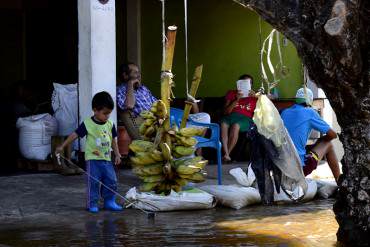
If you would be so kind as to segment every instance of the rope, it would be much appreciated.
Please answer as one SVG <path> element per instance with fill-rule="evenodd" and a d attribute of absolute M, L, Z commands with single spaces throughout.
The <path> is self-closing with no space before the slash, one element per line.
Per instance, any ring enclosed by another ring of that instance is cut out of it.
<path fill-rule="evenodd" d="M 162 58 L 165 59 L 165 50 L 166 38 L 167 40 L 165 32 L 166 31 L 165 28 L 165 0 L 158 0 L 161 2 L 162 6 Z"/>
<path fill-rule="evenodd" d="M 193 97 L 193 96 L 188 93 L 187 94 L 187 100 L 191 102 L 196 103 L 200 102 L 202 100 L 198 100 Z"/>
<path fill-rule="evenodd" d="M 283 61 L 281 49 L 280 40 L 280 34 L 277 30 L 276 34 L 277 44 L 279 59 L 280 65 L 282 69 L 283 67 Z"/>
<path fill-rule="evenodd" d="M 261 88 L 262 89 L 264 90 L 265 89 L 264 87 L 264 83 L 262 71 L 262 64 L 263 62 L 262 57 L 263 59 L 262 52 L 262 31 L 261 16 L 259 16 L 259 22 L 258 20 L 259 28 L 259 44 L 260 66 L 260 70 Z"/>
<path fill-rule="evenodd" d="M 276 80 L 275 71 L 271 61 L 271 52 L 272 46 L 274 35 L 276 31 L 274 28 L 271 32 L 270 37 L 269 35 L 268 45 L 267 60 L 268 66 L 273 77 L 274 83 Z M 270 83 L 268 83 L 269 89 L 270 91 Z M 270 93 L 269 91 L 268 93 Z"/>
<path fill-rule="evenodd" d="M 140 202 L 144 204 L 146 204 L 156 210 L 160 210 L 157 207 L 147 202 L 142 201 L 137 199 L 133 201 L 127 198 L 103 183 L 99 180 L 87 172 L 85 170 L 81 169 L 84 173 L 85 174 L 96 182 L 97 182 L 110 191 L 125 201 L 129 203 L 129 204 L 127 207 L 132 205 L 138 202 Z M 58 153 L 56 156 L 59 166 L 61 163 L 60 158 L 61 158 L 66 161 L 71 165 L 77 168 L 81 168 L 75 164 L 69 159 Z M 150 213 L 145 210 L 141 208 L 137 207 L 138 209 L 147 214 Z"/>
<path fill-rule="evenodd" d="M 188 82 L 189 84 L 188 65 L 188 29 L 187 12 L 187 0 L 184 0 L 184 16 L 185 34 L 185 76 L 186 88 L 186 92 L 188 100 L 192 99 L 191 98 L 195 99 L 192 96 L 190 99 L 189 94 L 189 87 Z"/>
<path fill-rule="evenodd" d="M 161 74 L 161 79 L 168 77 L 171 79 L 173 79 L 174 76 L 172 72 L 168 71 L 162 71 Z"/>

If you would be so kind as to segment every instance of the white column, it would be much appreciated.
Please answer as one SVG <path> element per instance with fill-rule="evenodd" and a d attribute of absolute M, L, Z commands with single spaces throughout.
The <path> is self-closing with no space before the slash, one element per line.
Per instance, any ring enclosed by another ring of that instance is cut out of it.
<path fill-rule="evenodd" d="M 115 102 L 116 100 L 116 48 L 115 25 L 115 0 L 78 0 L 79 51 L 79 113 L 81 121 L 87 117 L 92 116 L 91 101 L 94 94 L 101 91 L 106 91 L 110 93 Z M 116 106 L 111 115 L 111 119 L 116 123 Z"/>

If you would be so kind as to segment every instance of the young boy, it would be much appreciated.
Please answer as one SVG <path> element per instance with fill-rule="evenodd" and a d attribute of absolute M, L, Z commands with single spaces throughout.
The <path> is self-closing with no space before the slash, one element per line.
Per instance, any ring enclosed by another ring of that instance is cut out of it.
<path fill-rule="evenodd" d="M 114 103 L 112 98 L 108 92 L 99 92 L 92 98 L 92 109 L 94 113 L 92 117 L 85 119 L 75 132 L 70 135 L 61 146 L 57 148 L 56 152 L 60 152 L 77 138 L 86 136 L 85 153 L 87 172 L 90 176 L 87 177 L 87 209 L 92 213 L 96 213 L 99 211 L 98 204 L 100 191 L 104 201 L 104 208 L 113 211 L 119 211 L 124 209 L 115 202 L 115 194 L 112 192 L 117 190 L 117 180 L 114 168 L 111 161 L 111 149 L 113 149 L 115 156 L 115 164 L 118 165 L 121 161 L 121 157 L 119 152 L 116 138 L 117 134 L 114 124 L 109 119 L 111 113 L 114 107 Z M 100 182 L 101 182 L 113 191 L 108 190 L 105 186 L 100 186 Z"/>

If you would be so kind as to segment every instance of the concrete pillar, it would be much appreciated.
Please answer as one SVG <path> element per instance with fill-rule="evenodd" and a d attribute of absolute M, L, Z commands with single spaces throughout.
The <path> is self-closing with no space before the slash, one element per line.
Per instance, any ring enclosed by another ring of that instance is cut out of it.
<path fill-rule="evenodd" d="M 78 0 L 79 55 L 79 115 L 81 121 L 87 117 L 92 116 L 91 102 L 93 95 L 98 92 L 103 91 L 109 92 L 114 100 L 116 99 L 116 59 L 115 14 L 115 0 Z M 116 123 L 116 106 L 111 115 L 111 119 Z"/>

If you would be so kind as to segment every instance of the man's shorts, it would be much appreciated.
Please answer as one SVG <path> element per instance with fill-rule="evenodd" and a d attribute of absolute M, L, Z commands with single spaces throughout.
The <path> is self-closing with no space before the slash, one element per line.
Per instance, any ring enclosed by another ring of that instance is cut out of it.
<path fill-rule="evenodd" d="M 221 122 L 225 123 L 230 126 L 234 124 L 238 124 L 240 127 L 240 132 L 244 132 L 249 130 L 249 129 L 253 124 L 253 120 L 245 115 L 233 112 L 229 115 L 226 116 L 221 119 Z"/>
<path fill-rule="evenodd" d="M 319 157 L 318 157 L 317 153 L 311 150 L 310 151 L 310 147 L 307 147 L 306 150 L 306 154 L 304 158 L 305 166 L 303 166 L 303 171 L 305 176 L 306 176 L 312 173 L 312 171 L 316 169 L 319 161 Z"/>

